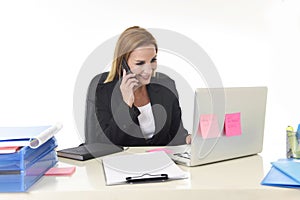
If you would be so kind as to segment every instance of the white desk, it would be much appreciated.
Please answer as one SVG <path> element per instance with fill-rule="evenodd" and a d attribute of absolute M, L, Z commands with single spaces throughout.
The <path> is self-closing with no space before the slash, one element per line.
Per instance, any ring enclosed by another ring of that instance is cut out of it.
<path fill-rule="evenodd" d="M 191 178 L 161 183 L 108 186 L 105 185 L 105 180 L 101 160 L 95 159 L 83 162 L 69 160 L 60 158 L 60 163 L 67 163 L 77 166 L 76 171 L 71 177 L 43 177 L 29 189 L 28 193 L 0 193 L 0 199 L 23 199 L 43 199 L 47 200 L 68 199 L 75 200 L 108 199 L 123 200 L 128 199 L 132 200 L 163 199 L 198 199 L 234 199 L 238 200 L 245 199 L 296 199 L 298 200 L 300 196 L 300 190 L 261 186 L 260 183 L 264 176 L 263 171 L 263 159 L 258 155 L 248 157 L 201 166 L 189 168 L 181 166 L 181 168 L 191 174 Z M 129 152 L 144 152 L 144 148 L 133 148 L 126 151 Z"/>

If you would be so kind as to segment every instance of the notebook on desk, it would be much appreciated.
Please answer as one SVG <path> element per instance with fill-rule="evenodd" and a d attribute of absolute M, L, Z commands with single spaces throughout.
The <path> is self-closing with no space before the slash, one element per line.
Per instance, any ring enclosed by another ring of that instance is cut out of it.
<path fill-rule="evenodd" d="M 238 87 L 236 88 L 199 88 L 195 91 L 192 141 L 192 145 L 186 145 L 167 147 L 168 150 L 173 151 L 169 155 L 175 162 L 189 166 L 195 166 L 236 158 L 257 154 L 262 151 L 264 130 L 265 117 L 267 94 L 267 87 Z"/>
<path fill-rule="evenodd" d="M 112 144 L 98 143 L 94 143 L 90 144 L 86 144 L 81 146 L 70 148 L 64 149 L 57 151 L 57 155 L 60 157 L 83 161 L 103 156 L 123 151 L 123 148 Z"/>

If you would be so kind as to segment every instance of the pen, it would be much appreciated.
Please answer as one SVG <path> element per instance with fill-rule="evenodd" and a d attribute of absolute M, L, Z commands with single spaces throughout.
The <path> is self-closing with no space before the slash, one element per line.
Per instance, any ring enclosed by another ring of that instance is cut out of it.
<path fill-rule="evenodd" d="M 298 143 L 299 146 L 300 142 L 300 124 L 298 124 L 297 133 L 296 131 L 296 136 Z"/>
<path fill-rule="evenodd" d="M 299 147 L 298 143 L 299 145 L 296 135 L 296 131 L 295 133 L 293 128 L 294 127 L 288 126 L 286 130 L 288 139 L 287 148 L 287 157 L 289 158 L 293 157 L 291 158 L 300 158 L 300 151 L 298 145 Z"/>

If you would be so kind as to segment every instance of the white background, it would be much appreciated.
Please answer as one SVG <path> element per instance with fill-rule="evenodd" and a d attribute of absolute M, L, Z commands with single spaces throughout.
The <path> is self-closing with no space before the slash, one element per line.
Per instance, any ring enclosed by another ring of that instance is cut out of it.
<path fill-rule="evenodd" d="M 254 86 L 265 85 L 269 88 L 266 120 L 264 150 L 262 154 L 265 162 L 273 161 L 285 156 L 285 129 L 288 125 L 292 125 L 296 128 L 300 120 L 299 73 L 300 61 L 300 2 L 296 0 L 228 0 L 184 1 L 180 0 L 164 1 L 159 0 L 145 1 L 119 1 L 111 0 L 107 1 L 85 0 L 17 1 L 0 1 L 0 126 L 22 126 L 52 124 L 57 121 L 64 123 L 64 128 L 57 136 L 60 148 L 75 146 L 81 142 L 73 116 L 73 93 L 76 79 L 83 63 L 93 50 L 103 42 L 120 33 L 129 26 L 137 25 L 147 28 L 163 28 L 181 33 L 198 43 L 208 54 L 216 65 L 222 79 L 224 86 Z M 175 59 L 167 59 L 168 55 L 161 54 L 161 64 L 180 69 Z"/>

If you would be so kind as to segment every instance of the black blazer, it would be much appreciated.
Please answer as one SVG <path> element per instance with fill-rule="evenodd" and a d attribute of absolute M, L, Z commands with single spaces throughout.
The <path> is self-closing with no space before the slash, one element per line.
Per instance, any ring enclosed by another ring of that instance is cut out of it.
<path fill-rule="evenodd" d="M 156 76 L 152 78 L 150 83 L 146 86 L 152 107 L 155 123 L 155 131 L 154 136 L 150 139 L 145 139 L 139 126 L 138 118 L 137 118 L 140 113 L 138 109 L 134 106 L 131 108 L 123 101 L 120 89 L 120 82 L 118 78 L 108 83 L 99 83 L 96 90 L 96 100 L 95 104 L 98 121 L 103 132 L 112 143 L 122 146 L 127 146 L 174 145 L 185 144 L 185 140 L 187 133 L 182 124 L 181 115 L 181 109 L 179 105 L 178 96 L 175 85 L 175 82 L 167 76 L 158 72 Z"/>

